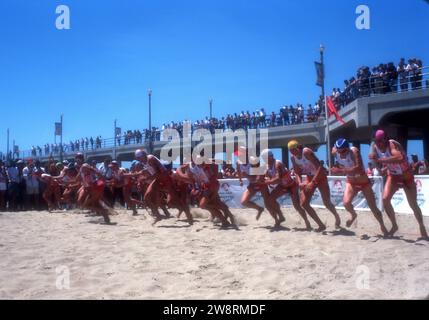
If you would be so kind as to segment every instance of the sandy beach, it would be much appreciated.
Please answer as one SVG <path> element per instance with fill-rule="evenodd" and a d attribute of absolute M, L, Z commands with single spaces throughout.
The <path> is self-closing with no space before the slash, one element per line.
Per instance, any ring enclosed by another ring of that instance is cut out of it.
<path fill-rule="evenodd" d="M 304 226 L 295 210 L 285 209 L 287 228 L 276 231 L 271 228 L 273 223 L 268 213 L 264 213 L 260 221 L 255 221 L 255 212 L 251 210 L 233 210 L 240 224 L 240 230 L 220 230 L 209 221 L 207 212 L 195 210 L 196 224 L 191 227 L 175 218 L 164 220 L 154 227 L 146 211 L 140 210 L 140 216 L 134 217 L 123 209 L 111 218 L 117 225 L 102 225 L 101 218 L 78 212 L 38 212 L 0 213 L 0 299 L 374 299 L 423 299 L 429 297 L 429 242 L 418 240 L 417 225 L 413 216 L 402 215 L 398 217 L 400 229 L 395 239 L 382 239 L 375 220 L 370 213 L 360 213 L 357 221 L 348 231 L 333 231 L 333 218 L 324 210 L 317 211 L 328 225 L 328 230 L 323 234 L 301 231 Z M 344 226 L 349 214 L 340 211 Z M 429 219 L 425 218 L 428 227 Z"/>

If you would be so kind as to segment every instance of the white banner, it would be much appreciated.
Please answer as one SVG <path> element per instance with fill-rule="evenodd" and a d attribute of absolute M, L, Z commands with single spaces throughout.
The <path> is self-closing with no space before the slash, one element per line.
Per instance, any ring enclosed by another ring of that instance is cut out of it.
<path fill-rule="evenodd" d="M 345 189 L 346 183 L 346 177 L 331 176 L 333 177 L 328 177 L 328 181 L 331 193 L 331 201 L 337 209 L 345 209 L 343 205 L 343 197 Z M 383 208 L 382 200 L 383 186 L 383 177 L 374 177 L 370 179 L 375 196 L 377 206 L 382 212 Z M 360 191 L 353 200 L 353 205 L 356 210 L 363 211 L 368 211 L 370 210 L 368 206 L 365 197 Z M 319 207 L 324 208 L 323 202 L 319 192 L 317 188 L 312 199 L 311 204 L 315 207 Z"/>
<path fill-rule="evenodd" d="M 221 186 L 219 192 L 221 198 L 230 208 L 243 208 L 240 203 L 241 197 L 247 186 L 247 180 L 243 178 L 244 185 L 240 186 L 239 180 L 233 179 L 226 180 L 221 180 Z M 328 177 L 328 180 L 331 191 L 331 202 L 339 209 L 344 209 L 342 200 L 345 188 L 346 177 Z M 373 189 L 375 194 L 377 206 L 382 210 L 382 203 L 383 181 L 381 177 L 376 177 L 371 179 Z M 365 199 L 360 192 L 355 198 L 353 202 L 356 210 L 369 210 Z M 316 207 L 324 207 L 319 191 L 317 189 L 312 198 L 312 205 Z M 292 202 L 289 195 L 285 195 L 278 199 L 279 202 L 282 207 L 292 207 Z M 252 200 L 259 205 L 263 207 L 263 200 L 261 194 L 256 194 Z"/>
<path fill-rule="evenodd" d="M 421 209 L 424 216 L 429 216 L 429 176 L 416 176 L 415 180 L 417 188 L 417 200 L 418 204 Z M 413 214 L 413 212 L 409 206 L 406 196 L 403 189 L 399 189 L 394 195 L 391 202 L 394 209 L 396 213 L 400 213 Z"/>

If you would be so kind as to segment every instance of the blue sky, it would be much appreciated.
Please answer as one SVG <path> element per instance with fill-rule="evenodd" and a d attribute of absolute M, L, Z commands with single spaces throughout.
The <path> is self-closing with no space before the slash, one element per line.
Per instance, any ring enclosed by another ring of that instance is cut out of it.
<path fill-rule="evenodd" d="M 202 0 L 165 1 L 125 0 L 118 1 L 48 0 L 1 0 L 0 5 L 0 102 L 3 120 L 0 124 L 0 151 L 6 151 L 6 129 L 10 128 L 11 136 L 22 149 L 54 142 L 53 124 L 64 113 L 64 141 L 89 136 L 112 137 L 114 118 L 123 129 L 142 129 L 148 127 L 147 110 L 147 89 L 153 89 L 153 124 L 159 125 L 170 120 L 201 119 L 208 115 L 208 98 L 214 98 L 214 115 L 220 117 L 230 112 L 251 111 L 263 106 L 268 111 L 277 110 L 284 104 L 302 103 L 307 105 L 316 101 L 321 89 L 315 85 L 314 61 L 319 58 L 319 44 L 323 42 L 326 48 L 326 85 L 328 92 L 334 87 L 342 87 L 343 80 L 352 76 L 360 65 L 375 65 L 381 62 L 398 62 L 401 57 L 419 57 L 425 62 L 429 61 L 429 45 L 428 38 L 429 4 L 422 0 L 359 0 L 298 1 L 272 0 L 265 1 L 223 0 L 210 1 Z M 361 4 L 367 4 L 371 10 L 371 30 L 361 31 L 355 28 L 355 8 Z M 59 30 L 55 29 L 56 5 L 67 4 L 71 11 L 71 30 Z M 421 145 L 413 143 L 410 151 L 422 155 Z"/>

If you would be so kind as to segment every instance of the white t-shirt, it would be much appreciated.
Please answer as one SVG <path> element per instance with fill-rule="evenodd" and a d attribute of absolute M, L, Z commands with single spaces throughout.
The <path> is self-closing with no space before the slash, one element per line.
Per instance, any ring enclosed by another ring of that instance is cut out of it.
<path fill-rule="evenodd" d="M 36 168 L 29 168 L 28 166 L 24 168 L 22 172 L 23 176 L 24 180 L 25 178 L 27 188 L 38 188 L 39 184 L 39 182 L 36 176 L 33 175 L 34 172 L 35 174 Z"/>
<path fill-rule="evenodd" d="M 381 174 L 379 170 L 377 169 L 379 168 L 373 168 L 372 171 L 372 176 L 381 176 Z"/>

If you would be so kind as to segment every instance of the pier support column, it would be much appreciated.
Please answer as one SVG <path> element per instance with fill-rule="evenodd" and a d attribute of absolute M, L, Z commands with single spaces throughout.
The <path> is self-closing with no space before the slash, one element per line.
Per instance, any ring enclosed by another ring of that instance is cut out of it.
<path fill-rule="evenodd" d="M 424 159 L 428 160 L 429 158 L 429 129 L 425 128 L 423 130 L 423 145 L 424 155 Z"/>
<path fill-rule="evenodd" d="M 282 161 L 287 168 L 289 169 L 289 151 L 287 147 L 284 147 L 281 149 L 282 153 Z"/>
<path fill-rule="evenodd" d="M 402 145 L 404 149 L 406 154 L 407 154 L 408 140 L 408 128 L 406 127 L 398 127 L 397 129 L 397 133 L 396 138 L 398 142 Z"/>
<path fill-rule="evenodd" d="M 352 144 L 352 146 L 360 150 L 361 150 L 361 143 L 359 142 L 353 141 Z"/>

